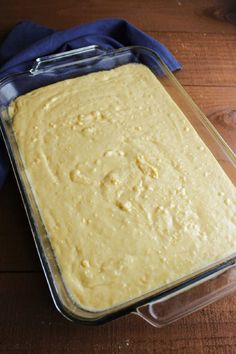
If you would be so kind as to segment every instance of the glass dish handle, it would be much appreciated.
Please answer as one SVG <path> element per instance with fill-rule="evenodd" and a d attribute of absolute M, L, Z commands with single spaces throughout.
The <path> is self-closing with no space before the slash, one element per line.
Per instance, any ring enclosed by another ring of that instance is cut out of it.
<path fill-rule="evenodd" d="M 56 54 L 46 56 L 37 58 L 33 64 L 32 68 L 30 69 L 30 73 L 34 75 L 42 72 L 61 67 L 69 66 L 70 65 L 75 64 L 76 61 L 80 61 L 84 59 L 88 59 L 88 58 L 106 53 L 107 52 L 103 50 L 97 45 L 92 45 L 90 46 L 82 47 L 80 48 Z"/>
<path fill-rule="evenodd" d="M 169 324 L 210 304 L 235 291 L 236 291 L 236 268 L 234 265 L 233 267 L 221 273 L 215 277 L 203 282 L 196 286 L 190 288 L 185 291 L 168 298 L 157 300 L 141 306 L 137 308 L 135 313 L 147 321 L 147 322 L 156 327 L 160 327 Z"/>

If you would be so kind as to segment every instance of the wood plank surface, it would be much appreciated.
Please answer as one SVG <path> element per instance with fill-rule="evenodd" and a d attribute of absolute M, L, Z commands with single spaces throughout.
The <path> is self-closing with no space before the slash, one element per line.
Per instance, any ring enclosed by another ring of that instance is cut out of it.
<path fill-rule="evenodd" d="M 183 85 L 214 86 L 236 86 L 236 81 L 235 69 L 236 65 L 236 56 L 228 53 L 234 53 L 236 46 L 236 36 L 232 34 L 184 33 L 176 33 L 148 32 L 154 37 L 159 40 L 171 50 L 182 64 L 184 69 L 178 72 L 176 76 Z"/>
<path fill-rule="evenodd" d="M 40 22 L 42 24 L 53 28 L 62 29 L 98 19 L 109 17 L 124 18 L 146 31 L 184 32 L 231 33 L 236 33 L 236 29 L 233 25 L 235 18 L 234 16 L 236 5 L 234 0 L 174 0 L 160 1 L 148 0 L 144 1 L 140 0 L 120 0 L 116 1 L 104 0 L 65 0 L 49 1 L 43 0 L 38 2 L 37 5 L 31 0 L 18 1 L 14 0 L 1 0 L 0 4 L 2 11 L 1 20 L 2 34 L 6 34 L 15 23 L 23 19 L 29 19 Z"/>
<path fill-rule="evenodd" d="M 15 353 L 86 353 L 141 353 L 182 353 L 236 353 L 236 295 L 231 296 L 162 329 L 155 329 L 133 314 L 99 327 L 86 327 L 71 323 L 62 317 L 54 307 L 40 266 L 30 230 L 17 187 L 12 172 L 0 192 L 0 346 L 0 354 Z M 29 19 L 56 29 L 63 29 L 100 18 L 111 17 L 124 17 L 165 44 L 183 64 L 183 69 L 175 75 L 232 148 L 236 150 L 236 1 L 204 0 L 148 0 L 144 2 L 140 0 L 121 0 L 117 1 L 101 0 L 59 0 L 35 2 L 31 0 L 0 0 L 0 39 L 4 37 L 13 25 L 23 19 Z"/>
<path fill-rule="evenodd" d="M 106 353 L 121 354 L 177 353 L 182 354 L 215 353 L 222 354 L 235 352 L 236 346 L 235 328 L 236 324 L 236 295 L 209 306 L 201 311 L 172 324 L 165 328 L 159 329 L 154 328 L 136 316 L 129 315 L 98 327 L 86 327 L 72 323 L 64 319 L 55 309 L 51 300 L 44 277 L 40 274 L 9 274 L 5 273 L 0 275 L 1 286 L 0 291 L 1 300 L 0 307 L 0 313 L 1 353 L 29 353 L 62 354 L 66 353 L 81 354 L 102 354 Z"/>

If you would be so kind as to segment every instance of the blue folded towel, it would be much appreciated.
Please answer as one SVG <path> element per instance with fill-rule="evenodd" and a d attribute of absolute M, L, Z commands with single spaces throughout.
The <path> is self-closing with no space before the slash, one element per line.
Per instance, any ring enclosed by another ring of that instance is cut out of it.
<path fill-rule="evenodd" d="M 117 48 L 133 45 L 141 45 L 152 49 L 156 52 L 172 71 L 180 69 L 181 65 L 173 56 L 166 47 L 125 20 L 121 19 L 104 19 L 62 31 L 56 31 L 29 21 L 21 22 L 14 27 L 0 47 L 0 78 L 12 73 L 26 70 L 30 68 L 35 58 L 51 54 L 94 44 L 99 45 L 102 49 Z M 0 189 L 3 184 L 8 171 L 8 162 L 2 140 L 0 140 Z"/>

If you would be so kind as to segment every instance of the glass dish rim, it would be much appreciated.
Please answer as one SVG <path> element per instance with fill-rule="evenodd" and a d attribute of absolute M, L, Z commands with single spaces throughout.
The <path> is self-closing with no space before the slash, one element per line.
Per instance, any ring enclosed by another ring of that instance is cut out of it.
<path fill-rule="evenodd" d="M 48 261 L 45 257 L 44 251 L 40 242 L 40 236 L 34 226 L 34 219 L 30 210 L 31 206 L 29 205 L 28 200 L 24 194 L 27 193 L 22 181 L 11 145 L 11 143 L 6 134 L 2 116 L 0 122 L 1 131 L 6 145 L 13 169 L 23 201 L 29 221 L 31 229 L 44 273 L 55 305 L 60 312 L 66 317 L 71 320 L 76 320 L 88 324 L 100 323 L 133 311 L 140 306 L 153 302 L 162 300 L 169 296 L 177 296 L 178 292 L 187 290 L 191 286 L 196 286 L 201 281 L 207 281 L 209 277 L 223 270 L 233 266 L 236 261 L 236 255 L 232 255 L 217 262 L 211 264 L 205 268 L 193 273 L 189 274 L 173 283 L 169 284 L 164 288 L 159 288 L 144 294 L 143 295 L 120 304 L 113 306 L 103 310 L 91 311 L 77 304 L 83 312 L 101 315 L 93 318 L 81 317 L 75 314 L 62 303 L 54 284 L 54 279 L 51 278 L 51 271 L 49 270 Z M 172 80 L 181 92 L 201 117 L 201 121 L 205 126 L 217 139 L 216 144 L 220 142 L 224 149 L 228 150 L 226 152 L 236 164 L 236 156 L 223 139 L 214 127 L 193 101 L 179 82 L 174 76 L 157 53 L 150 49 L 143 46 L 130 46 L 117 49 L 101 50 L 101 54 L 77 61 L 76 64 L 88 62 L 93 58 L 98 58 L 121 53 L 127 51 L 140 50 L 145 50 L 152 54 L 165 70 L 165 74 L 167 78 Z M 25 75 L 37 75 L 49 70 L 55 70 L 56 68 L 38 70 L 37 67 L 29 70 L 10 74 L 4 77 L 0 81 L 0 89 L 8 83 L 16 79 Z M 90 46 L 91 48 L 100 50 L 99 46 Z M 57 57 L 63 57 L 63 53 L 59 53 Z M 107 310 L 111 310 L 110 314 L 104 314 Z M 71 51 L 65 51 L 67 57 Z M 55 54 L 46 58 L 55 58 Z M 40 57 L 36 60 L 40 61 Z"/>

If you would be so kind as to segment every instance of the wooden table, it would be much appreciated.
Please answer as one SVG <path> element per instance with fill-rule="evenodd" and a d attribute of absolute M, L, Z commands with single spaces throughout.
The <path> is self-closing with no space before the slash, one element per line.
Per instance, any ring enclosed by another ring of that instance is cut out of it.
<path fill-rule="evenodd" d="M 12 172 L 0 194 L 0 353 L 41 353 L 45 354 L 56 353 L 168 353 L 236 353 L 236 294 L 162 329 L 155 329 L 136 316 L 130 315 L 99 327 L 86 327 L 68 322 L 58 313 L 53 304 L 39 263 L 26 217 Z M 183 64 L 183 69 L 176 74 L 177 77 L 234 150 L 236 149 L 236 8 L 233 1 L 147 0 L 122 0 L 118 1 L 100 0 L 66 0 L 41 1 L 23 0 L 0 0 L 0 34 L 1 40 L 14 24 L 23 19 L 29 19 L 54 28 L 62 29 L 104 17 L 124 17 L 165 44 Z"/>

